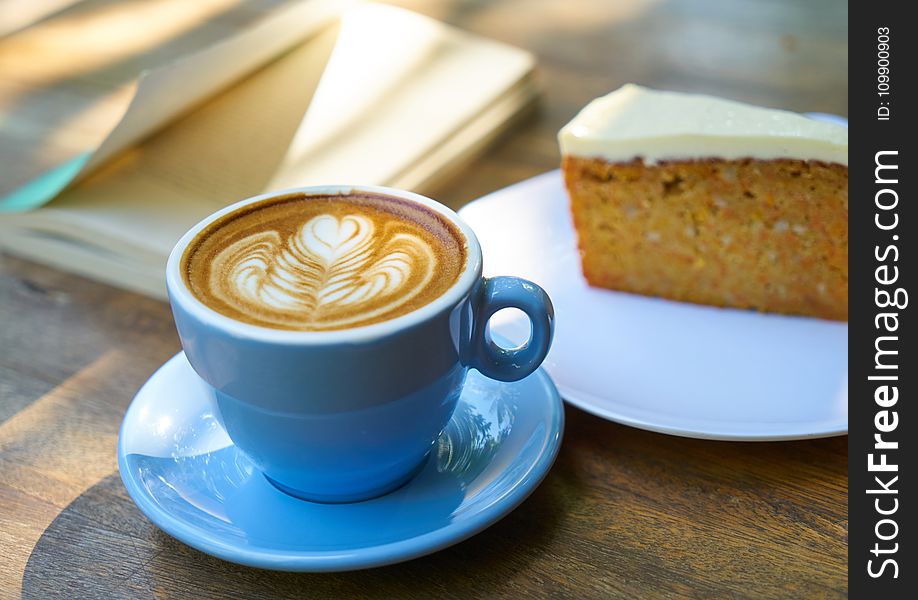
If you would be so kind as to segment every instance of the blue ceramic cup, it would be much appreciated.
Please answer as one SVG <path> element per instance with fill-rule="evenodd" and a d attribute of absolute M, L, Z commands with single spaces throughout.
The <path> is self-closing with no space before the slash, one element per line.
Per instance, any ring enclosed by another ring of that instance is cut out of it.
<path fill-rule="evenodd" d="M 231 439 L 280 490 L 305 499 L 328 502 L 349 502 L 372 498 L 399 487 L 417 473 L 455 409 L 468 369 L 475 368 L 488 377 L 508 382 L 524 378 L 538 368 L 548 352 L 553 334 L 553 309 L 547 294 L 535 284 L 515 277 L 483 278 L 481 248 L 472 230 L 449 208 L 415 193 L 373 186 L 316 186 L 263 195 L 234 204 L 203 220 L 183 236 L 171 253 L 167 267 L 167 288 L 183 350 L 193 368 L 212 390 L 216 411 Z M 322 332 L 277 330 L 241 322 L 212 310 L 193 295 L 182 277 L 182 257 L 187 246 L 208 224 L 243 207 L 293 192 L 309 195 L 343 194 L 354 191 L 377 193 L 418 203 L 444 216 L 467 239 L 467 261 L 457 280 L 445 293 L 420 308 L 387 321 L 341 330 Z M 524 311 L 531 321 L 531 339 L 517 348 L 501 348 L 491 339 L 487 322 L 496 311 L 510 307 Z"/>

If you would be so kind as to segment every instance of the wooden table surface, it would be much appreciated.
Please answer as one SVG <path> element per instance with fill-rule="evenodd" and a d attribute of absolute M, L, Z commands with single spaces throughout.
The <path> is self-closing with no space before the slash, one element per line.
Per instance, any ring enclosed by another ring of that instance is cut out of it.
<path fill-rule="evenodd" d="M 129 500 L 117 472 L 115 450 L 118 425 L 134 393 L 158 366 L 180 349 L 168 305 L 10 257 L 0 255 L 0 597 L 133 598 L 389 597 L 760 598 L 842 597 L 847 595 L 847 437 L 780 443 L 726 443 L 665 436 L 607 422 L 568 406 L 564 444 L 549 476 L 522 506 L 485 532 L 439 553 L 399 565 L 345 574 L 284 574 L 231 565 L 193 550 L 155 529 Z M 486 154 L 432 194 L 456 208 L 477 196 L 558 166 L 555 132 L 588 100 L 630 81 L 666 88 L 702 91 L 797 110 L 847 113 L 847 5 L 843 2 L 774 0 L 458 1 L 405 0 L 397 3 L 468 29 L 536 52 L 543 95 L 539 106 Z"/>

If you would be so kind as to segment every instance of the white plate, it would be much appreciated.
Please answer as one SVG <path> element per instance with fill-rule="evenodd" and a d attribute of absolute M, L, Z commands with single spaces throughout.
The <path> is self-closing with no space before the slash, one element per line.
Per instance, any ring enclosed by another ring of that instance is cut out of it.
<path fill-rule="evenodd" d="M 544 366 L 555 381 L 564 399 L 587 411 L 617 422 L 654 431 L 691 437 L 730 440 L 783 440 L 847 434 L 847 323 L 694 305 L 588 287 L 583 277 L 560 171 L 553 171 L 501 190 L 467 206 L 459 213 L 473 227 L 482 244 L 486 275 L 510 274 L 525 277 L 543 286 L 552 298 L 557 316 L 555 341 Z M 495 331 L 517 342 L 528 336 L 528 322 L 519 312 L 502 311 L 491 321 Z"/>

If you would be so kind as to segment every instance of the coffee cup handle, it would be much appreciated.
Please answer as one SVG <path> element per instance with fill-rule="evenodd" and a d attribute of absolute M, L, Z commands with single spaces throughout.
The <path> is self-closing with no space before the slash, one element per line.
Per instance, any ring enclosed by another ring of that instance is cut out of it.
<path fill-rule="evenodd" d="M 550 298 L 542 288 L 527 280 L 515 277 L 500 276 L 483 279 L 474 311 L 472 338 L 472 366 L 489 378 L 504 381 L 517 381 L 529 375 L 539 367 L 548 353 L 554 333 L 554 311 Z M 493 341 L 488 324 L 491 317 L 498 311 L 505 308 L 517 308 L 526 314 L 531 324 L 531 334 L 529 340 L 517 348 L 503 348 Z"/>

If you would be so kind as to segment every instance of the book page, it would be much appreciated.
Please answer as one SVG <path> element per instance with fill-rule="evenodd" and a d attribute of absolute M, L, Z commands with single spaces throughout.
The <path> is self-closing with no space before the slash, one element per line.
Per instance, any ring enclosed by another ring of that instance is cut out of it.
<path fill-rule="evenodd" d="M 442 172 L 449 172 L 505 126 L 536 94 L 530 77 L 534 61 L 529 53 L 464 33 L 408 11 L 382 5 L 361 5 L 342 16 L 340 27 L 330 27 L 107 162 L 43 208 L 0 217 L 0 242 L 18 253 L 148 293 L 162 292 L 162 281 L 148 282 L 139 273 L 160 272 L 174 243 L 194 223 L 232 202 L 278 188 L 321 183 L 365 183 L 418 188 Z M 463 85 L 471 76 L 481 83 L 473 87 Z M 67 238 L 73 240 L 73 252 L 65 252 Z M 137 264 L 137 277 L 130 271 L 130 264 Z"/>
<path fill-rule="evenodd" d="M 307 2 L 297 2 L 269 14 L 254 26 L 205 50 L 185 57 L 152 71 L 143 73 L 137 87 L 137 92 L 123 118 L 86 164 L 81 176 L 102 164 L 112 156 L 132 144 L 137 142 L 180 114 L 261 66 L 328 25 L 350 3 L 340 0 L 311 0 Z"/>
<path fill-rule="evenodd" d="M 504 45 L 473 38 L 432 20 L 398 8 L 371 4 L 359 6 L 343 14 L 340 27 L 331 27 L 105 165 L 77 186 L 61 194 L 48 208 L 60 210 L 77 209 L 83 217 L 92 214 L 115 235 L 141 223 L 160 223 L 164 233 L 173 221 L 180 233 L 198 219 L 228 204 L 269 190 L 320 183 L 391 184 L 501 99 L 504 93 L 532 70 L 532 56 Z M 478 84 L 472 94 L 463 83 L 468 72 L 476 72 Z M 149 240 L 171 245 L 177 238 L 172 230 Z M 515 110 L 523 100 L 513 99 Z"/>
<path fill-rule="evenodd" d="M 343 18 L 340 38 L 309 111 L 269 189 L 334 182 L 392 185 L 400 181 L 402 173 L 409 170 L 501 99 L 508 89 L 527 76 L 535 64 L 527 52 L 466 34 L 429 18 L 394 7 L 370 4 L 353 10 Z M 469 89 L 468 80 L 475 79 L 474 90 Z"/>
<path fill-rule="evenodd" d="M 69 6 L 78 2 L 80 0 L 0 0 L 0 36 L 4 36 L 26 27 L 39 20 L 64 10 Z"/>
<path fill-rule="evenodd" d="M 338 35 L 338 26 L 330 26 L 318 35 L 169 125 L 143 142 L 121 153 L 72 188 L 65 191 L 43 210 L 72 213 L 77 219 L 91 221 L 98 234 L 108 237 L 123 237 L 127 231 L 139 245 L 158 249 L 169 248 L 191 224 L 231 202 L 260 193 L 271 179 L 286 153 L 292 137 L 309 106 Z"/>
<path fill-rule="evenodd" d="M 0 41 L 0 150 L 4 176 L 0 182 L 0 210 L 26 210 L 47 202 L 74 179 L 84 176 L 119 152 L 290 47 L 324 27 L 349 4 L 338 0 L 312 0 L 282 3 L 278 0 L 195 0 L 152 0 L 141 5 L 85 0 Z M 41 177 L 47 170 L 57 168 L 47 177 Z"/>

